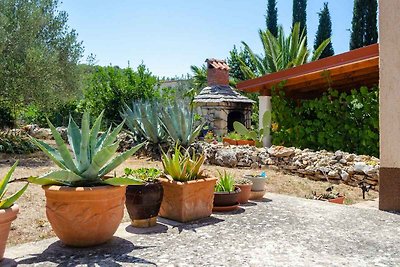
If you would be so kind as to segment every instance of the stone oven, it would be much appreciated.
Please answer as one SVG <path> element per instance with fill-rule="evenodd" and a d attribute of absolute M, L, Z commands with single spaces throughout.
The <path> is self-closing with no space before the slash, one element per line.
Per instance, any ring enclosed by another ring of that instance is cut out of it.
<path fill-rule="evenodd" d="M 229 67 L 224 60 L 211 59 L 207 59 L 207 80 L 208 86 L 203 89 L 194 99 L 200 113 L 206 121 L 206 123 L 215 134 L 221 136 L 233 130 L 233 121 L 239 121 L 249 128 L 251 125 L 251 116 L 253 101 L 242 95 L 232 88 L 229 84 Z"/>

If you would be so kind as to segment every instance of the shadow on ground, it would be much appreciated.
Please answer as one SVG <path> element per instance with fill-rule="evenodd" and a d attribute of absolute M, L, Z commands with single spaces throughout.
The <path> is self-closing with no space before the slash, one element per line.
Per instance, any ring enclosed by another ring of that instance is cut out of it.
<path fill-rule="evenodd" d="M 224 221 L 224 220 L 211 216 L 209 217 L 185 223 L 178 222 L 171 220 L 163 218 L 159 218 L 158 220 L 163 224 L 171 226 L 178 229 L 178 230 L 180 234 L 183 230 L 187 230 L 191 231 L 196 232 L 196 229 L 202 227 L 210 225 L 213 225 Z"/>
<path fill-rule="evenodd" d="M 165 233 L 168 231 L 168 227 L 165 225 L 157 223 L 155 226 L 146 228 L 141 228 L 133 227 L 130 225 L 128 225 L 125 229 L 127 232 L 135 234 L 147 235 L 154 234 L 158 234 Z"/>
<path fill-rule="evenodd" d="M 114 237 L 111 241 L 99 246 L 87 248 L 74 248 L 65 246 L 59 241 L 53 243 L 45 250 L 40 254 L 33 254 L 28 258 L 19 261 L 16 258 L 17 264 L 25 264 L 32 265 L 49 262 L 57 264 L 61 267 L 79 266 L 92 266 L 109 267 L 116 267 L 123 266 L 119 263 L 138 263 L 152 265 L 156 265 L 155 263 L 129 255 L 132 252 L 136 250 L 149 248 L 150 247 L 136 246 L 127 240 L 118 237 Z"/>

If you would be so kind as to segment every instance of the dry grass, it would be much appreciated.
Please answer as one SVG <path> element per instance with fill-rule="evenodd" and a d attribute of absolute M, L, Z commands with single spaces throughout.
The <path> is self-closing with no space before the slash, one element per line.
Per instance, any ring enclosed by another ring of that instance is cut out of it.
<path fill-rule="evenodd" d="M 18 202 L 20 209 L 20 213 L 17 219 L 13 223 L 12 230 L 8 242 L 10 246 L 22 243 L 34 241 L 54 236 L 45 214 L 45 202 L 44 193 L 40 186 L 31 185 Z M 318 182 L 292 175 L 285 174 L 273 170 L 265 169 L 269 177 L 267 184 L 267 191 L 276 193 L 296 196 L 301 197 L 311 194 L 311 191 L 323 192 L 330 184 L 326 182 Z M 12 177 L 19 178 L 40 175 L 57 167 L 48 160 L 43 153 L 38 152 L 30 155 L 0 155 L 0 177 L 3 177 L 15 160 L 19 158 L 20 164 Z M 161 162 L 142 158 L 138 159 L 132 157 L 116 170 L 119 175 L 125 167 L 135 168 L 142 167 L 162 167 Z M 349 203 L 356 203 L 362 201 L 361 189 L 343 185 L 335 185 L 335 189 L 346 196 L 349 200 Z M 233 169 L 207 165 L 203 167 L 212 175 L 217 175 L 217 170 L 225 170 L 239 177 L 245 174 L 250 174 L 255 172 L 255 170 L 245 169 Z M 374 199 L 378 197 L 378 192 L 371 192 L 366 195 L 368 200 Z M 10 185 L 10 192 L 13 192 L 22 185 L 19 183 L 14 183 Z M 124 222 L 130 219 L 125 212 Z"/>

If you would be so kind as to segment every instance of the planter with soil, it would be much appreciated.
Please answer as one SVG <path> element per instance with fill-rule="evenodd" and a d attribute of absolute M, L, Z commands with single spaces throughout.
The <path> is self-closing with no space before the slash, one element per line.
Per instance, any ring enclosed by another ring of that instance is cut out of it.
<path fill-rule="evenodd" d="M 241 190 L 239 194 L 238 201 L 240 204 L 244 204 L 247 203 L 250 197 L 252 185 L 252 182 L 248 179 L 243 178 L 235 180 L 235 186 L 240 188 L 240 190 Z"/>
<path fill-rule="evenodd" d="M 306 196 L 306 198 L 323 201 L 327 201 L 331 203 L 342 204 L 344 204 L 345 198 L 346 197 L 342 195 L 338 192 L 334 192 L 334 186 L 332 185 L 327 188 L 325 193 L 317 194 L 314 190 L 310 196 Z"/>
<path fill-rule="evenodd" d="M 219 173 L 219 178 L 215 186 L 214 198 L 213 207 L 213 211 L 229 211 L 237 209 L 239 204 L 239 195 L 241 191 L 239 187 L 235 186 L 235 182 L 233 176 L 225 171 L 224 170 L 224 174 Z"/>
<path fill-rule="evenodd" d="M 237 145 L 237 140 L 232 139 L 227 137 L 223 137 L 223 143 L 226 143 L 230 145 Z"/>
<path fill-rule="evenodd" d="M 244 145 L 255 146 L 255 144 L 256 144 L 254 140 L 237 140 L 237 145 L 242 146 Z"/>
<path fill-rule="evenodd" d="M 244 178 L 249 180 L 252 182 L 252 186 L 251 191 L 264 191 L 265 189 L 267 177 L 266 176 L 256 175 L 244 175 Z"/>

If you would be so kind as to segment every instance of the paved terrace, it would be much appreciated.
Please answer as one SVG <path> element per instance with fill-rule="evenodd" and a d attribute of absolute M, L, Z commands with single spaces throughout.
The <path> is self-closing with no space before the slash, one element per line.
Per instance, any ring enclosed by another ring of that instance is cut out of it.
<path fill-rule="evenodd" d="M 228 214 L 213 214 L 212 217 L 189 224 L 183 224 L 161 219 L 156 227 L 148 229 L 135 229 L 127 224 L 122 224 L 113 240 L 107 244 L 89 249 L 75 249 L 65 247 L 55 238 L 9 248 L 6 252 L 7 261 L 3 265 L 34 266 L 140 266 L 400 266 L 400 215 L 393 214 L 376 210 L 352 207 L 268 193 L 263 201 L 250 203 L 238 211 Z"/>

